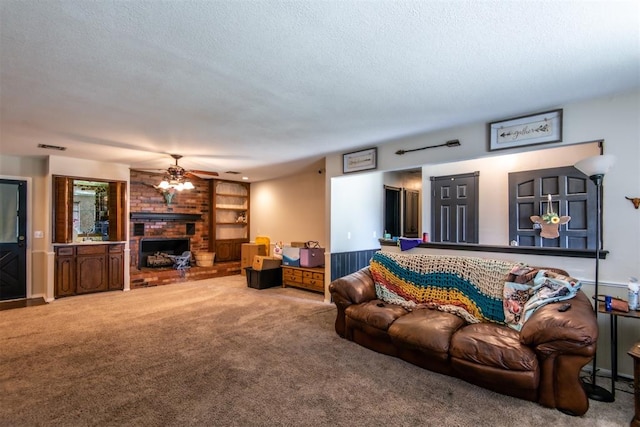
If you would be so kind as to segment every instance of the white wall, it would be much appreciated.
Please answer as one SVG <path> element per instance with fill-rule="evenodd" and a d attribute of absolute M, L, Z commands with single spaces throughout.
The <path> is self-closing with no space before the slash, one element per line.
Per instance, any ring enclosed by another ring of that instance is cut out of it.
<path fill-rule="evenodd" d="M 330 220 L 331 224 L 331 238 L 330 251 L 334 253 L 347 252 L 368 249 L 374 249 L 380 247 L 378 240 L 382 235 L 383 219 L 381 206 L 383 202 L 383 174 L 379 172 L 349 175 L 332 179 L 331 183 L 332 207 Z"/>

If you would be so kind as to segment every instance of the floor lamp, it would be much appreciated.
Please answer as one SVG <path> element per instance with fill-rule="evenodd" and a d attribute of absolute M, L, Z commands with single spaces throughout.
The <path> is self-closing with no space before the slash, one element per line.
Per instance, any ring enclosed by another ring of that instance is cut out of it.
<path fill-rule="evenodd" d="M 599 259 L 602 244 L 601 229 L 601 223 L 602 207 L 601 203 L 602 191 L 602 183 L 604 176 L 610 169 L 614 163 L 615 159 L 613 155 L 598 155 L 581 160 L 573 166 L 589 177 L 592 182 L 596 185 L 597 195 L 596 203 L 597 207 L 596 228 L 595 276 L 594 283 L 595 306 L 594 309 L 597 318 L 598 310 Z M 605 402 L 614 402 L 614 397 L 613 393 L 601 387 L 596 385 L 596 356 L 594 353 L 591 377 L 591 383 L 587 383 L 583 381 L 583 387 L 588 397 L 594 400 Z M 612 371 L 612 392 L 614 385 L 613 378 L 614 376 Z"/>

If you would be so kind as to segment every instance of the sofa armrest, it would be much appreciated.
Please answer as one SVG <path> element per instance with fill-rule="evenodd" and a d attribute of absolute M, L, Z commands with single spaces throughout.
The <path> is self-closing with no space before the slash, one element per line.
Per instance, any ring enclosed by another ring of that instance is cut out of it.
<path fill-rule="evenodd" d="M 365 302 L 376 298 L 374 282 L 368 267 L 365 268 L 341 278 L 332 281 L 329 286 L 333 301 L 336 305 L 337 313 L 335 324 L 335 330 L 341 337 L 345 337 L 345 327 L 346 323 L 345 310 L 349 305 Z"/>
<path fill-rule="evenodd" d="M 374 282 L 370 272 L 369 267 L 365 268 L 331 282 L 329 289 L 334 299 L 338 298 L 349 304 L 356 304 L 375 299 L 376 297 Z"/>
<path fill-rule="evenodd" d="M 579 290 L 575 297 L 567 301 L 548 304 L 536 310 L 524 324 L 520 333 L 520 341 L 533 348 L 539 353 L 550 354 L 555 352 L 577 354 L 588 356 L 593 355 L 598 337 L 598 327 L 594 310 L 585 293 Z M 560 312 L 556 309 L 566 302 L 571 303 L 571 308 L 564 312 Z"/>

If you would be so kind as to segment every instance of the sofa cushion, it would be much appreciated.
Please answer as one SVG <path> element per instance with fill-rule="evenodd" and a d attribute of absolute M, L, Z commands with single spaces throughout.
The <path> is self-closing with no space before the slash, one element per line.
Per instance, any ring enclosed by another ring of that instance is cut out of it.
<path fill-rule="evenodd" d="M 384 331 L 387 331 L 390 325 L 398 318 L 407 314 L 407 311 L 402 307 L 397 305 L 387 304 L 378 299 L 359 304 L 352 304 L 345 309 L 345 314 L 347 317 Z"/>
<path fill-rule="evenodd" d="M 532 349 L 520 343 L 518 332 L 508 327 L 495 324 L 483 323 L 469 325 L 458 330 L 453 336 L 450 349 L 450 356 L 477 364 L 507 370 L 524 371 L 538 371 L 538 361 L 536 355 Z"/>
<path fill-rule="evenodd" d="M 430 309 L 416 309 L 406 315 L 399 318 L 390 326 L 388 332 L 393 342 L 399 345 L 424 351 L 442 354 L 447 359 L 452 335 L 466 323 L 458 316 L 448 313 Z"/>

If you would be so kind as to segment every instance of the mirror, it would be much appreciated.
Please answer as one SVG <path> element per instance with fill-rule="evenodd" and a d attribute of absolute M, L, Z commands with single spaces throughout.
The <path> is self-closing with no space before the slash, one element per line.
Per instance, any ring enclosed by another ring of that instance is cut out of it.
<path fill-rule="evenodd" d="M 73 241 L 96 241 L 109 240 L 108 228 L 109 224 L 108 195 L 109 184 L 105 182 L 74 180 L 73 187 Z"/>
<path fill-rule="evenodd" d="M 76 178 L 64 176 L 53 176 L 54 188 L 54 222 L 53 243 L 77 243 L 99 241 L 126 241 L 126 220 L 125 216 L 126 198 L 126 182 L 120 181 L 100 181 L 89 178 Z"/>

